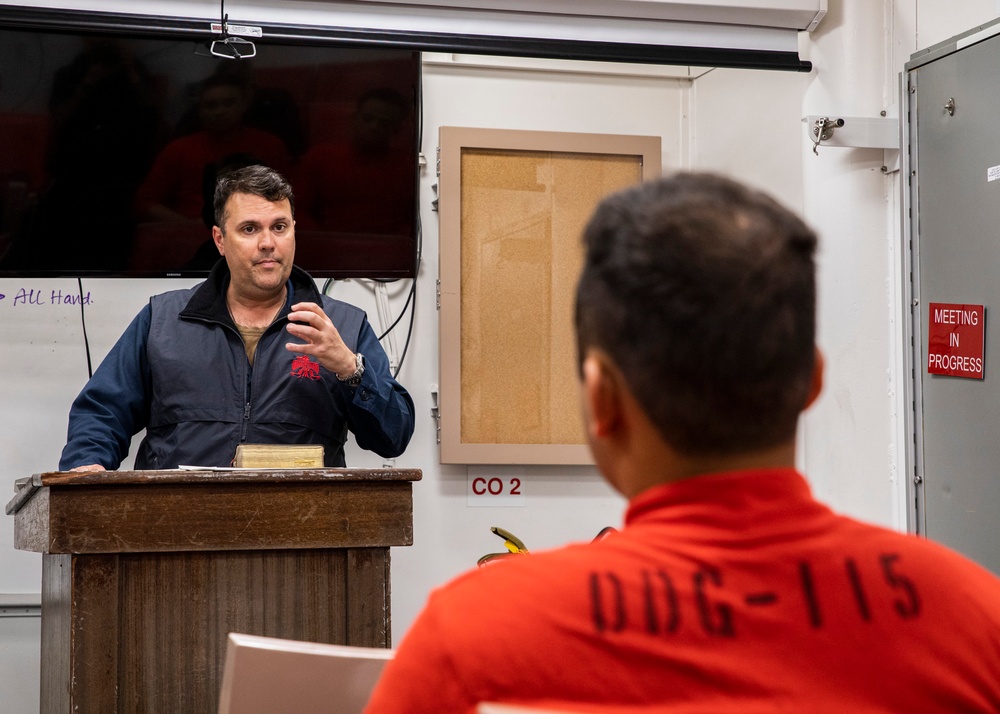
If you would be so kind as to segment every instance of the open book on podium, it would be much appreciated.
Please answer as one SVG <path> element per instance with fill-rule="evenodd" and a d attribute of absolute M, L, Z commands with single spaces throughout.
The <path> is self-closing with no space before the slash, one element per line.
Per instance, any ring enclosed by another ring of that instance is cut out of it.
<path fill-rule="evenodd" d="M 239 444 L 232 465 L 238 468 L 322 468 L 324 464 L 324 447 L 320 445 L 247 444 L 246 444 Z"/>
<path fill-rule="evenodd" d="M 229 633 L 218 710 L 218 714 L 274 714 L 288 712 L 299 714 L 360 714 L 366 705 L 385 664 L 395 653 L 390 649 L 325 644 Z"/>

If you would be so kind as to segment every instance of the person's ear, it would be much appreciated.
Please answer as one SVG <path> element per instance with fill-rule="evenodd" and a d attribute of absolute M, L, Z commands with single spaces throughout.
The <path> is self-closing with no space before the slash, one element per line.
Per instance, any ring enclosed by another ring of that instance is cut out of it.
<path fill-rule="evenodd" d="M 617 373 L 604 355 L 598 352 L 589 352 L 584 359 L 582 368 L 585 403 L 588 415 L 587 426 L 591 440 L 604 440 L 616 434 L 622 425 L 623 413 L 621 386 Z"/>
<path fill-rule="evenodd" d="M 818 347 L 815 347 L 814 364 L 812 376 L 808 394 L 806 402 L 803 408 L 803 411 L 811 406 L 819 396 L 823 388 L 824 359 L 822 354 Z"/>
<path fill-rule="evenodd" d="M 223 256 L 225 255 L 223 244 L 223 234 L 221 230 L 218 226 L 212 226 L 212 234 L 213 240 L 215 244 L 220 255 Z"/>

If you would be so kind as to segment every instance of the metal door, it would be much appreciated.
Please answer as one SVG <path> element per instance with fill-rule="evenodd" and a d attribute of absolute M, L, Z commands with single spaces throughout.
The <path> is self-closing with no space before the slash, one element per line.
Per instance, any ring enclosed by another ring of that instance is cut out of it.
<path fill-rule="evenodd" d="M 912 280 L 911 321 L 914 411 L 911 427 L 915 437 L 912 494 L 914 529 L 969 556 L 996 573 L 1000 573 L 1000 346 L 1000 323 L 991 326 L 991 319 L 1000 317 L 1000 39 L 1000 25 L 990 25 L 914 56 L 904 72 L 904 90 L 908 95 L 907 129 L 909 189 L 909 227 Z M 982 380 L 928 373 L 929 303 L 978 304 L 985 308 Z"/>

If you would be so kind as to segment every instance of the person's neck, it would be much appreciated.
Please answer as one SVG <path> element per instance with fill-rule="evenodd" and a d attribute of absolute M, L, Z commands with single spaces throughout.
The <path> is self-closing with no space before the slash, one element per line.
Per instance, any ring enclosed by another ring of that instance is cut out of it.
<path fill-rule="evenodd" d="M 672 483 L 709 474 L 740 471 L 795 468 L 795 442 L 791 441 L 771 448 L 733 454 L 686 454 L 680 453 L 666 445 L 655 453 L 649 452 L 644 459 L 628 464 L 622 464 L 623 477 L 618 481 L 622 486 L 623 495 L 630 498 L 651 487 Z"/>
<path fill-rule="evenodd" d="M 277 316 L 286 300 L 287 286 L 282 286 L 279 292 L 273 295 L 259 298 L 239 294 L 230 283 L 226 296 L 227 304 L 234 321 L 237 325 L 253 328 L 263 328 L 271 324 Z"/>

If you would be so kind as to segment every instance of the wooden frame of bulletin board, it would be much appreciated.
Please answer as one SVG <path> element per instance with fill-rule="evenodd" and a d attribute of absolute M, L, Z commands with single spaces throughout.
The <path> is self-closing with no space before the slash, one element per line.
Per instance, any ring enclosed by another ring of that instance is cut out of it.
<path fill-rule="evenodd" d="M 591 464 L 580 417 L 573 319 L 574 293 L 583 258 L 582 229 L 600 199 L 616 190 L 661 175 L 661 138 L 648 136 L 608 135 L 441 127 L 439 139 L 440 225 L 440 438 L 442 463 L 489 464 Z"/>

